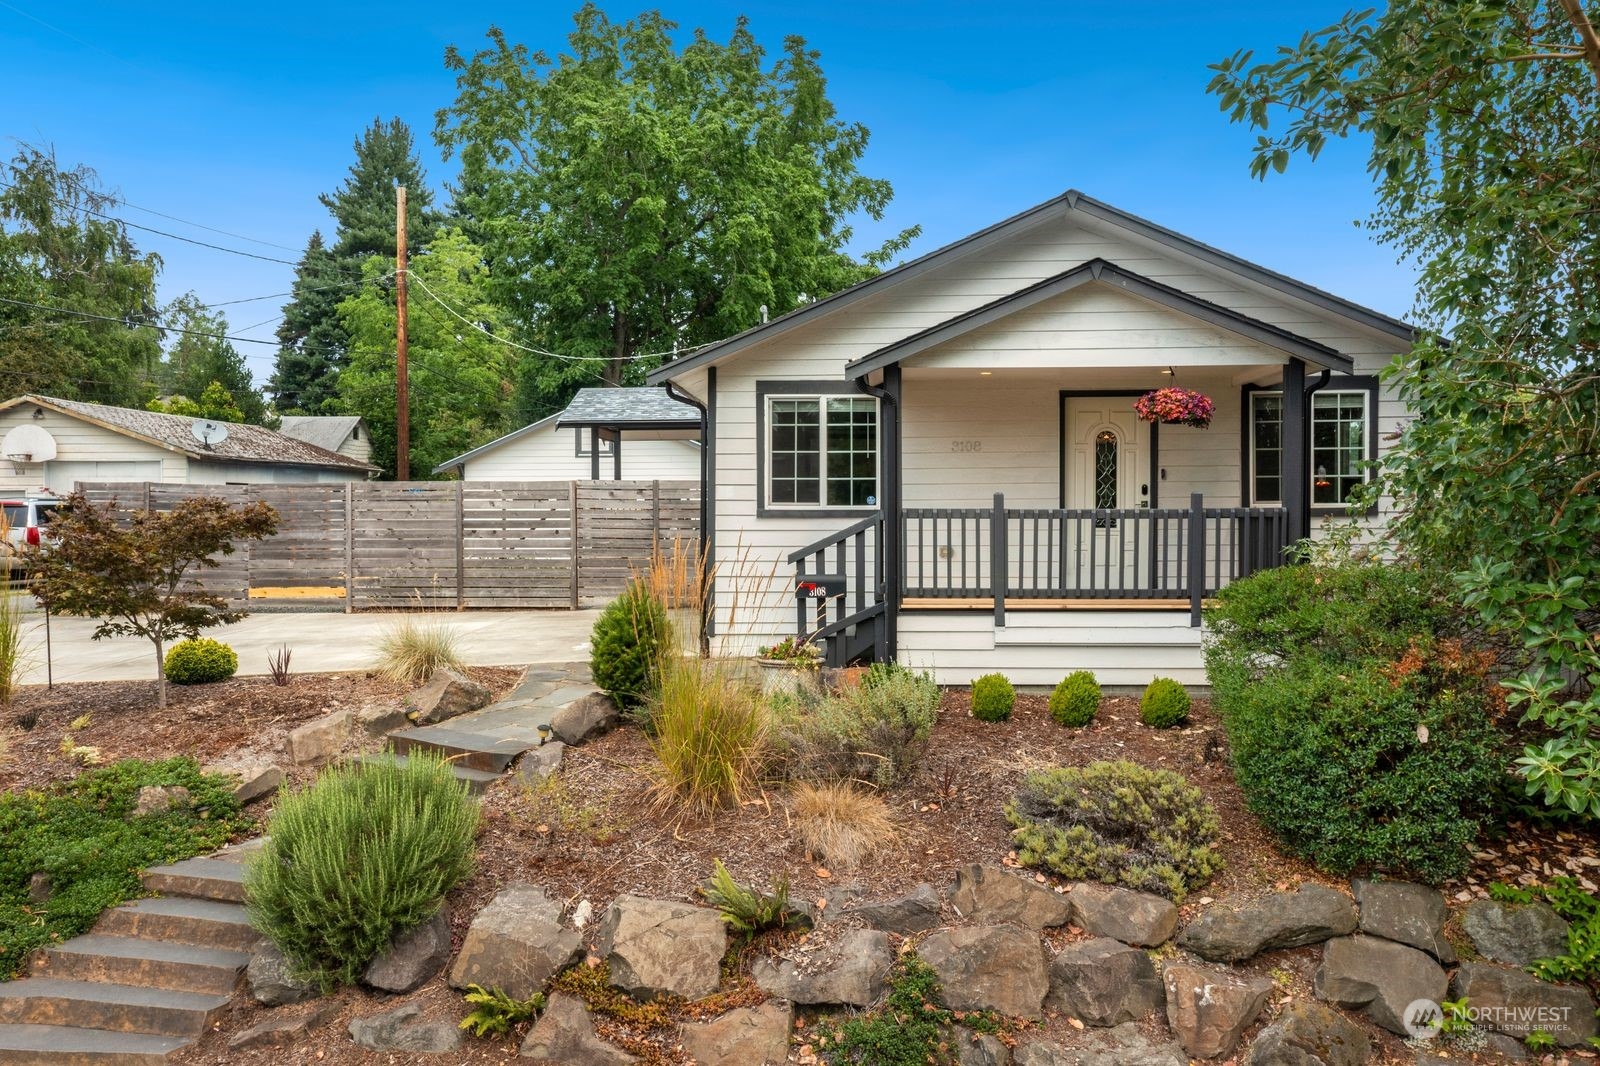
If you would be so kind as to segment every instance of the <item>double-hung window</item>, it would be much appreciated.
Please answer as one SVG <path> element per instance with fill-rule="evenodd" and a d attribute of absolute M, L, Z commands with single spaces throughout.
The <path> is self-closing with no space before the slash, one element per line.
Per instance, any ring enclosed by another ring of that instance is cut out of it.
<path fill-rule="evenodd" d="M 770 395 L 766 397 L 767 506 L 774 508 L 871 508 L 878 504 L 878 402 L 870 397 L 817 395 Z"/>
<path fill-rule="evenodd" d="M 1376 383 L 1364 382 L 1356 388 L 1326 387 L 1310 396 L 1310 449 L 1308 459 L 1312 506 L 1338 509 L 1347 504 L 1353 491 L 1369 478 L 1369 460 L 1375 457 L 1374 421 L 1376 398 Z M 1250 392 L 1248 421 L 1250 468 L 1247 478 L 1252 505 L 1283 504 L 1284 408 L 1282 393 L 1272 391 Z"/>

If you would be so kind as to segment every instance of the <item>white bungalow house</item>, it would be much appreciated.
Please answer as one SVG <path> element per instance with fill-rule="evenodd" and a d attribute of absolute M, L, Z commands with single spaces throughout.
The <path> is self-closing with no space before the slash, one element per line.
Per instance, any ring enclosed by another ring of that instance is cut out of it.
<path fill-rule="evenodd" d="M 439 464 L 433 473 L 455 472 L 461 480 L 484 481 L 655 480 L 700 480 L 700 412 L 692 405 L 673 399 L 660 387 L 581 388 L 564 410 Z"/>
<path fill-rule="evenodd" d="M 716 653 L 738 656 L 797 631 L 825 643 L 831 663 L 895 659 L 956 685 L 997 670 L 1019 684 L 1052 685 L 1072 669 L 1092 669 L 1104 685 L 1141 685 L 1157 674 L 1203 684 L 1200 602 L 1233 579 L 1283 561 L 1283 547 L 1309 534 L 1316 515 L 1339 514 L 1404 409 L 1375 375 L 1413 336 L 1404 324 L 1073 191 L 876 277 L 662 367 L 649 380 L 706 409 L 707 539 L 716 585 L 707 623 Z M 1139 395 L 1172 384 L 1207 394 L 1216 408 L 1209 428 L 1142 422 L 1133 408 Z"/>
<path fill-rule="evenodd" d="M 0 492 L 66 493 L 83 482 L 150 482 L 176 484 L 305 483 L 364 480 L 378 471 L 364 461 L 259 426 L 225 423 L 202 439 L 194 430 L 203 419 L 34 395 L 24 395 L 0 403 Z"/>
<path fill-rule="evenodd" d="M 370 432 L 361 416 L 286 416 L 281 416 L 277 432 L 365 463 L 370 460 L 371 450 Z"/>

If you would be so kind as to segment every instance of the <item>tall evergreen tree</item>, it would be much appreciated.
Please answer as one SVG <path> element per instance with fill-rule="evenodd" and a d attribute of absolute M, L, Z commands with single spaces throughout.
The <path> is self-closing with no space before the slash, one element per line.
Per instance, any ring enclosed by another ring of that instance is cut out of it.
<path fill-rule="evenodd" d="M 337 226 L 331 249 L 319 234 L 314 234 L 298 267 L 291 301 L 284 309 L 284 319 L 278 331 L 280 350 L 270 386 L 279 412 L 329 413 L 341 410 L 336 378 L 347 360 L 348 337 L 334 308 L 360 285 L 382 284 L 377 278 L 362 279 L 363 264 L 372 255 L 394 256 L 396 184 L 408 187 L 408 251 L 416 253 L 438 233 L 440 219 L 408 126 L 396 117 L 387 123 L 376 119 L 353 144 L 355 160 L 339 188 L 318 198 L 334 217 Z"/>
<path fill-rule="evenodd" d="M 164 317 L 167 325 L 173 328 L 166 354 L 159 367 L 157 378 L 162 393 L 169 396 L 181 396 L 197 403 L 210 386 L 216 385 L 229 397 L 241 417 L 235 420 L 267 425 L 268 410 L 243 357 L 226 337 L 229 327 L 225 315 L 211 312 L 191 292 L 177 299 L 167 310 Z"/>

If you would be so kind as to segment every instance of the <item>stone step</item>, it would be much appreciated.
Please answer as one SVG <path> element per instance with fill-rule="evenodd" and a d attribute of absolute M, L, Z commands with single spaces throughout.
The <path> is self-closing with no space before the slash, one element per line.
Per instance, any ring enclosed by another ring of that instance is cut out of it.
<path fill-rule="evenodd" d="M 390 733 L 388 739 L 396 754 L 403 755 L 418 748 L 440 752 L 456 766 L 497 774 L 504 772 L 529 745 L 521 740 L 508 740 L 442 726 L 427 726 Z"/>
<path fill-rule="evenodd" d="M 140 986 L 41 978 L 27 978 L 0 985 L 0 1023 L 94 1028 L 123 1033 L 139 1033 L 181 1038 L 199 1036 L 228 1003 L 231 997 Z"/>
<path fill-rule="evenodd" d="M 470 792 L 475 795 L 481 794 L 494 782 L 500 780 L 502 775 L 451 763 L 452 772 L 456 778 L 466 783 Z M 408 759 L 403 755 L 370 755 L 360 757 L 360 762 L 368 762 L 391 758 L 400 765 L 405 765 Z"/>
<path fill-rule="evenodd" d="M 230 994 L 235 991 L 250 957 L 247 952 L 216 949 L 160 940 L 100 935 L 90 933 L 40 951 L 33 960 L 31 975 L 37 977 L 143 986 L 210 994 Z"/>
<path fill-rule="evenodd" d="M 171 941 L 198 946 L 235 951 L 248 951 L 261 936 L 249 925 L 243 905 L 210 900 L 162 897 L 135 901 L 104 912 L 92 931 L 102 935 Z"/>
<path fill-rule="evenodd" d="M 168 865 L 153 867 L 145 871 L 141 878 L 146 889 L 169 896 L 179 896 L 227 902 L 242 903 L 245 899 L 242 863 L 199 857 Z"/>
<path fill-rule="evenodd" d="M 67 1026 L 20 1024 L 0 1024 L 0 1062 L 10 1066 L 152 1066 L 166 1062 L 170 1054 L 192 1042 L 187 1038 L 137 1033 L 112 1032 L 102 1029 Z"/>

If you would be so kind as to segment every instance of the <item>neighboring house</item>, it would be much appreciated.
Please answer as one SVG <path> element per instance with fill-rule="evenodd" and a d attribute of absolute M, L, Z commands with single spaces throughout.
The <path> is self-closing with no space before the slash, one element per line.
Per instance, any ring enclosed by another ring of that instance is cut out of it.
<path fill-rule="evenodd" d="M 463 480 L 486 481 L 651 480 L 700 480 L 700 412 L 694 407 L 671 398 L 661 387 L 582 388 L 567 409 L 440 464 L 433 473 L 454 472 Z"/>
<path fill-rule="evenodd" d="M 1375 374 L 1411 342 L 1411 327 L 1073 191 L 976 234 L 658 369 L 648 378 L 706 406 L 709 552 L 716 588 L 709 623 L 716 651 L 737 656 L 799 630 L 826 644 L 830 662 L 896 659 L 956 685 L 996 670 L 1020 684 L 1052 685 L 1073 669 L 1092 669 L 1103 684 L 1141 685 L 1157 674 L 1203 684 L 1199 603 L 1231 579 L 1283 561 L 1283 547 L 1308 534 L 1317 515 L 1338 515 L 1383 443 L 1379 428 L 1406 417 L 1401 403 Z M 1138 395 L 1171 384 L 1203 392 L 1216 403 L 1210 428 L 1148 424 L 1134 415 Z"/>
<path fill-rule="evenodd" d="M 286 416 L 281 417 L 277 432 L 365 463 L 370 462 L 371 444 L 368 430 L 361 416 Z"/>
<path fill-rule="evenodd" d="M 222 423 L 226 436 L 207 444 L 194 434 L 195 418 L 25 394 L 0 404 L 0 442 L 4 442 L 0 465 L 0 491 L 11 493 L 31 491 L 68 492 L 79 482 L 156 482 L 188 484 L 251 483 L 296 483 L 365 480 L 374 470 L 367 463 L 258 426 Z"/>

